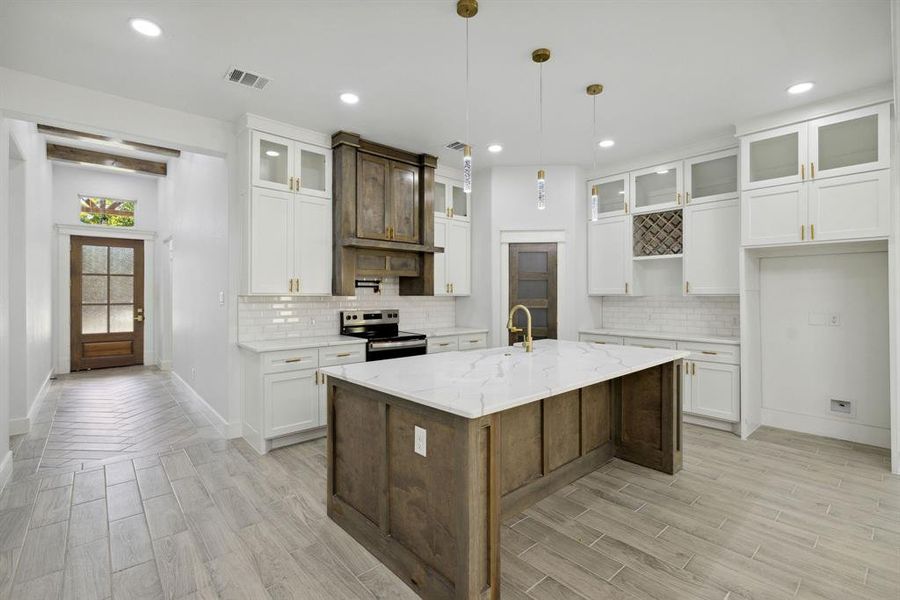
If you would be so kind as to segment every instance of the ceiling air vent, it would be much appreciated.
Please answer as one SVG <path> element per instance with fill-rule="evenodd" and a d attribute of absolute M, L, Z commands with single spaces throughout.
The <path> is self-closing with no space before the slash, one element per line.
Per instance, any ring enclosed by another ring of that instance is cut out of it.
<path fill-rule="evenodd" d="M 225 76 L 226 80 L 234 83 L 261 90 L 270 82 L 270 78 L 260 74 L 250 72 L 236 67 L 231 67 Z"/>
<path fill-rule="evenodd" d="M 456 151 L 461 151 L 465 148 L 466 144 L 460 141 L 454 141 L 447 144 L 445 148 Z"/>

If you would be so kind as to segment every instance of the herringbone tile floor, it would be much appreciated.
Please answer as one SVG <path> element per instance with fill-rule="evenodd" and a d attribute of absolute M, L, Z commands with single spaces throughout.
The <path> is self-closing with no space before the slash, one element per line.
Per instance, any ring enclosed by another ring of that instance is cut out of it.
<path fill-rule="evenodd" d="M 222 440 L 190 398 L 165 374 L 149 369 L 105 370 L 58 381 L 31 434 L 17 439 L 14 479 L 0 495 L 0 598 L 141 599 L 145 598 L 328 599 L 410 599 L 415 596 L 392 574 L 324 515 L 325 461 L 323 440 L 291 446 L 261 457 L 240 440 Z M 747 442 L 717 431 L 685 427 L 685 469 L 674 477 L 615 460 L 504 523 L 502 531 L 502 599 L 683 599 L 724 600 L 765 599 L 897 600 L 900 596 L 900 478 L 890 475 L 884 450 L 765 428 Z"/>

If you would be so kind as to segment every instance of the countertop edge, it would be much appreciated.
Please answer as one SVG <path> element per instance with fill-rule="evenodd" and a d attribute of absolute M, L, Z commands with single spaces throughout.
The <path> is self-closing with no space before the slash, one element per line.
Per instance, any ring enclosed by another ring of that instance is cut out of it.
<path fill-rule="evenodd" d="M 366 340 L 359 338 L 350 338 L 346 340 L 338 340 L 316 341 L 317 340 L 298 341 L 294 343 L 280 344 L 274 340 L 255 342 L 238 342 L 238 347 L 244 350 L 260 354 L 270 352 L 286 351 L 302 349 L 317 348 L 346 345 L 366 345 Z M 272 344 L 272 347 L 265 347 L 265 344 Z"/>
<path fill-rule="evenodd" d="M 735 338 L 689 334 L 679 334 L 663 332 L 654 332 L 599 328 L 594 329 L 579 329 L 578 334 L 610 335 L 614 336 L 670 340 L 700 343 L 706 343 L 723 344 L 739 346 L 741 341 Z"/>

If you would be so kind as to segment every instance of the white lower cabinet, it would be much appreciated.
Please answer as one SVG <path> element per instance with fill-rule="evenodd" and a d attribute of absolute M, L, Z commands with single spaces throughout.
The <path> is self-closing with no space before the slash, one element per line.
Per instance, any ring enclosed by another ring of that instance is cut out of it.
<path fill-rule="evenodd" d="M 487 334 L 482 332 L 463 335 L 448 335 L 427 337 L 427 351 L 429 354 L 462 350 L 460 351 L 480 349 L 487 347 Z"/>
<path fill-rule="evenodd" d="M 687 361 L 685 378 L 684 392 L 682 398 L 684 412 L 734 422 L 739 421 L 740 367 L 736 365 L 696 361 Z"/>
<path fill-rule="evenodd" d="M 265 426 L 264 433 L 267 438 L 273 438 L 313 428 L 322 425 L 322 419 L 320 415 L 319 387 L 315 368 L 264 375 Z"/>

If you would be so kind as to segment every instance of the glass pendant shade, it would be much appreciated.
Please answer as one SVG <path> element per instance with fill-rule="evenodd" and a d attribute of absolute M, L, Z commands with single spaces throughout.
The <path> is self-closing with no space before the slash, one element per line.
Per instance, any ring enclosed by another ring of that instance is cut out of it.
<path fill-rule="evenodd" d="M 471 194 L 472 188 L 472 166 L 471 147 L 467 144 L 464 149 L 463 168 L 463 191 L 467 194 Z"/>
<path fill-rule="evenodd" d="M 593 185 L 591 189 L 591 221 L 597 221 L 599 217 L 599 185 Z"/>
<path fill-rule="evenodd" d="M 544 170 L 539 170 L 537 174 L 537 208 L 540 210 L 544 210 L 546 205 L 545 174 Z"/>

